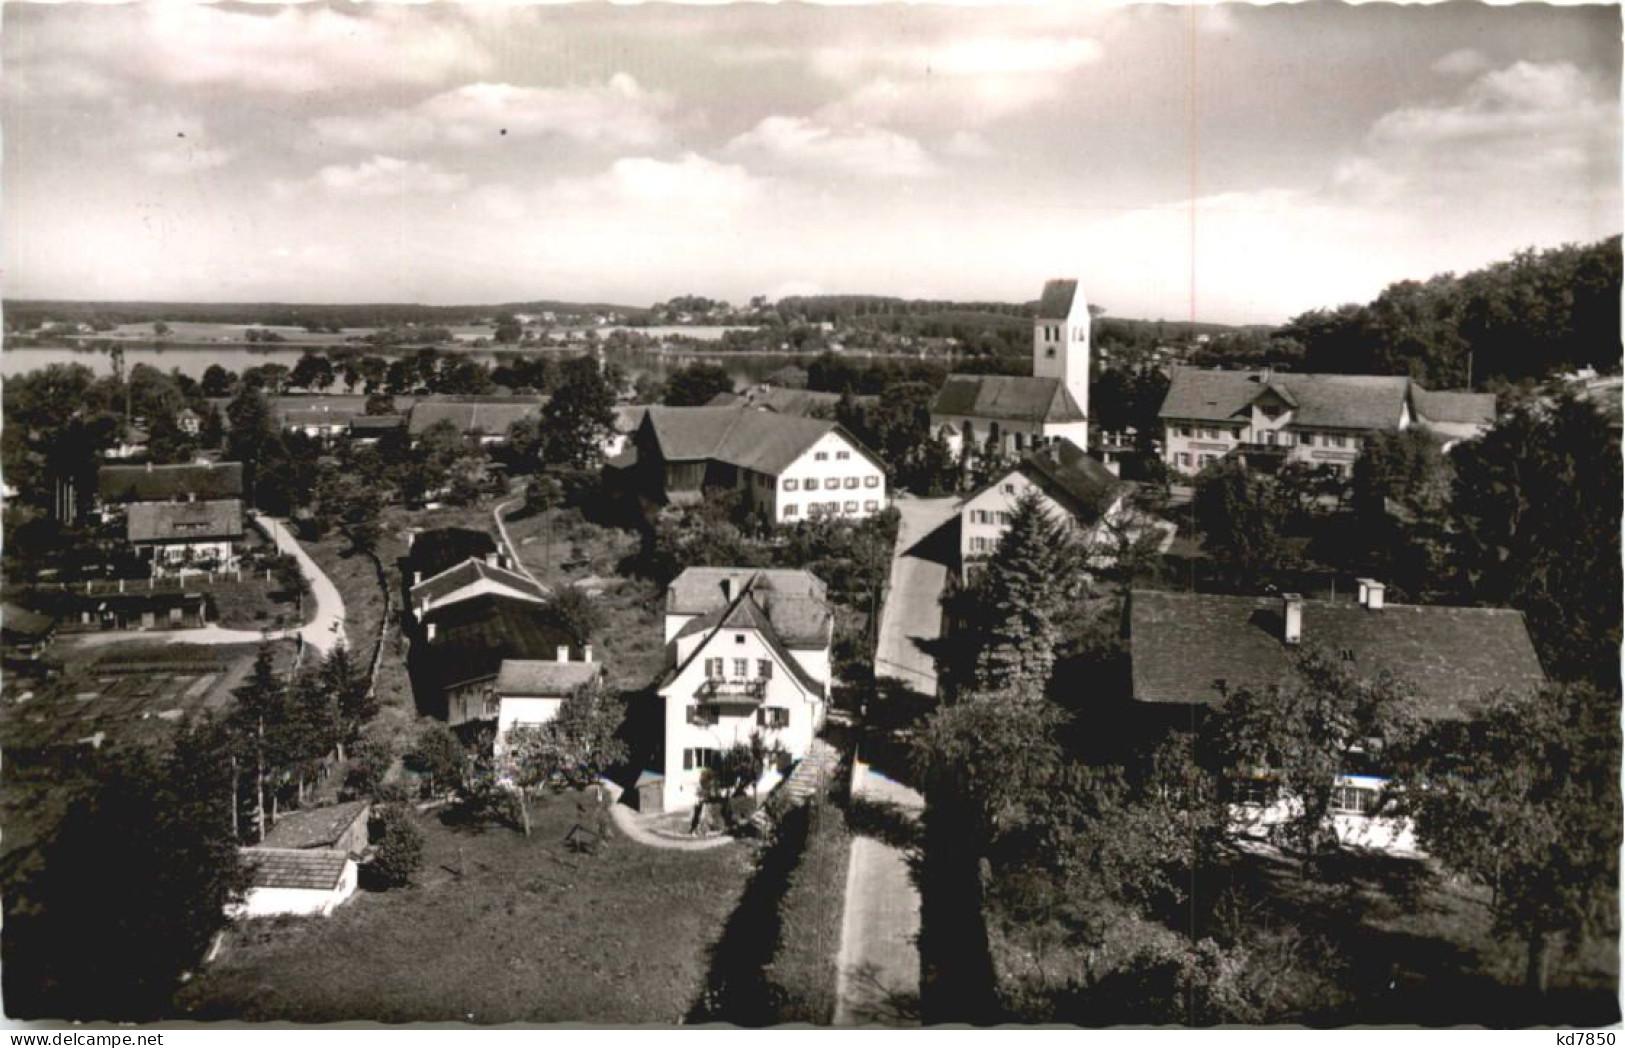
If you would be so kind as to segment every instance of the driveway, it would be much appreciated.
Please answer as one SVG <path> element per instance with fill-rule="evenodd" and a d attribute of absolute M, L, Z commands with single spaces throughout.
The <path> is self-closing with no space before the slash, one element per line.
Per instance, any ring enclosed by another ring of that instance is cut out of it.
<path fill-rule="evenodd" d="M 910 847 L 899 838 L 915 826 L 924 801 L 916 791 L 860 764 L 854 783 L 853 804 L 871 810 L 870 825 L 890 825 L 890 832 L 867 833 L 860 828 L 852 839 L 837 968 L 836 1006 L 833 1021 L 836 1026 L 877 1025 L 893 1027 L 920 1024 L 921 963 L 918 942 L 921 923 L 920 897 L 910 866 Z"/>
<path fill-rule="evenodd" d="M 882 610 L 875 661 L 876 677 L 897 679 L 924 696 L 935 697 L 937 690 L 936 664 L 931 650 L 942 634 L 941 596 L 947 584 L 951 558 L 945 539 L 951 536 L 940 530 L 953 519 L 956 500 L 952 497 L 925 499 L 899 497 L 894 503 L 901 515 L 885 604 Z"/>

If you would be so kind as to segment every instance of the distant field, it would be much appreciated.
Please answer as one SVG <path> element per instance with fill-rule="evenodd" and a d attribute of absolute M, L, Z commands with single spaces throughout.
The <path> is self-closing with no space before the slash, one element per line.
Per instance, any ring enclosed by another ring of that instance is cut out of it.
<path fill-rule="evenodd" d="M 308 332 L 299 326 L 271 326 L 225 323 L 187 322 L 177 321 L 169 324 L 170 330 L 162 340 L 176 342 L 205 342 L 238 343 L 246 341 L 246 333 L 250 328 L 273 331 L 280 335 L 286 343 L 321 345 L 341 343 L 350 336 L 364 336 L 372 332 L 372 328 L 346 328 L 339 332 Z M 130 339 L 155 341 L 152 324 L 123 324 L 108 332 L 100 332 L 91 337 Z"/>

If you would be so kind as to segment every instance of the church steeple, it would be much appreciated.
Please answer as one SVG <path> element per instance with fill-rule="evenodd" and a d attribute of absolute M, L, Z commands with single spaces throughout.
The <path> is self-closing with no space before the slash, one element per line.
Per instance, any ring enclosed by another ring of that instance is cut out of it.
<path fill-rule="evenodd" d="M 1087 418 L 1089 410 L 1090 315 L 1086 299 L 1076 280 L 1050 280 L 1045 284 L 1034 323 L 1033 373 L 1035 377 L 1059 379 Z"/>

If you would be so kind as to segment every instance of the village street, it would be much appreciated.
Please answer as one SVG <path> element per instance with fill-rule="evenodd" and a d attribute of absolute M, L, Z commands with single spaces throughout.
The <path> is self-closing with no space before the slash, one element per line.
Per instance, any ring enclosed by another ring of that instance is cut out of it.
<path fill-rule="evenodd" d="M 935 696 L 937 682 L 935 661 L 930 649 L 943 632 L 940 599 L 947 583 L 948 563 L 935 548 L 941 527 L 951 520 L 956 502 L 953 498 L 920 499 L 900 496 L 893 502 L 901 515 L 885 604 L 882 610 L 875 660 L 876 678 L 898 680 L 923 696 Z"/>

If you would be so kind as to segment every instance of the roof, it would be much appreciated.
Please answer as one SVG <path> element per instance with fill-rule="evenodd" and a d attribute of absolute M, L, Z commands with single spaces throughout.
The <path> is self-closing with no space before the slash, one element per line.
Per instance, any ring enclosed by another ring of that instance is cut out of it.
<path fill-rule="evenodd" d="M 505 435 L 513 422 L 539 416 L 547 398 L 539 396 L 478 398 L 452 397 L 421 400 L 413 406 L 409 415 L 409 432 L 414 436 L 420 436 L 440 421 L 449 421 L 463 434 L 478 432 L 494 436 Z"/>
<path fill-rule="evenodd" d="M 1373 611 L 1351 601 L 1304 600 L 1301 648 L 1323 648 L 1335 655 L 1351 651 L 1354 665 L 1362 675 L 1388 671 L 1413 687 L 1426 715 L 1438 718 L 1460 717 L 1470 705 L 1497 689 L 1533 691 L 1546 681 L 1520 611 L 1505 609 L 1390 604 Z M 1282 598 L 1179 593 L 1137 590 L 1132 593 L 1129 621 L 1134 697 L 1141 702 L 1213 705 L 1221 700 L 1217 681 L 1229 689 L 1293 684 L 1292 648 L 1283 642 Z"/>
<path fill-rule="evenodd" d="M 1411 388 L 1413 407 L 1417 414 L 1431 422 L 1469 424 L 1488 426 L 1493 425 L 1497 416 L 1495 395 L 1458 391 L 1429 391 L 1414 383 Z"/>
<path fill-rule="evenodd" d="M 931 407 L 932 416 L 952 416 L 1056 423 L 1083 421 L 1086 415 L 1059 379 L 1022 376 L 972 375 L 950 374 Z"/>
<path fill-rule="evenodd" d="M 738 407 L 651 407 L 643 424 L 651 430 L 661 454 L 667 461 L 713 460 L 767 474 L 779 474 L 826 434 L 835 432 L 878 466 L 884 466 L 877 457 L 850 433 L 831 420 L 804 418 Z"/>
<path fill-rule="evenodd" d="M 282 888 L 330 891 L 338 885 L 350 860 L 346 852 L 338 850 L 271 847 L 246 847 L 239 849 L 252 874 L 251 886 L 255 888 Z"/>
<path fill-rule="evenodd" d="M 555 624 L 539 604 L 499 594 L 487 594 L 431 609 L 423 616 L 423 623 L 435 625 L 435 639 L 425 645 L 429 657 L 434 663 L 443 686 L 497 675 L 504 660 L 537 660 L 556 659 L 558 648 L 571 646 L 570 634 Z"/>
<path fill-rule="evenodd" d="M 835 393 L 767 386 L 747 391 L 741 399 L 749 406 L 786 415 L 811 417 L 815 411 L 832 412 L 841 401 L 843 395 Z M 867 411 L 878 405 L 880 398 L 876 395 L 853 395 L 852 402 L 861 410 Z"/>
<path fill-rule="evenodd" d="M 448 527 L 417 532 L 412 538 L 407 557 L 413 569 L 422 572 L 425 579 L 431 578 L 471 558 L 483 559 L 487 555 L 499 551 L 494 538 L 487 532 L 475 529 Z"/>
<path fill-rule="evenodd" d="M 603 663 L 580 661 L 563 662 L 533 659 L 508 659 L 501 663 L 494 687 L 497 696 L 566 697 L 579 687 L 592 682 L 603 672 Z"/>
<path fill-rule="evenodd" d="M 10 603 L 5 603 L 0 609 L 0 629 L 6 634 L 22 638 L 39 638 L 48 635 L 55 627 L 55 620 L 50 616 L 22 608 Z"/>
<path fill-rule="evenodd" d="M 800 569 L 766 569 L 723 567 L 696 567 L 687 569 L 675 578 L 667 589 L 665 614 L 673 615 L 720 616 L 747 587 L 754 592 L 757 604 L 765 611 L 776 633 L 790 646 L 796 648 L 821 648 L 828 643 L 833 619 L 824 582 L 810 572 Z M 684 629 L 684 634 L 703 627 L 691 622 Z"/>
<path fill-rule="evenodd" d="M 425 580 L 411 588 L 410 597 L 414 605 L 424 602 L 432 602 L 451 593 L 482 580 L 489 580 L 530 595 L 539 600 L 545 599 L 547 592 L 540 584 L 523 575 L 476 558 L 470 558 Z"/>
<path fill-rule="evenodd" d="M 179 500 L 189 497 L 200 499 L 219 499 L 240 497 L 243 491 L 243 468 L 240 462 L 209 462 L 171 465 L 104 466 L 98 471 L 98 496 L 103 503 L 156 502 Z"/>
<path fill-rule="evenodd" d="M 351 417 L 349 423 L 351 430 L 376 431 L 383 431 L 403 427 L 406 422 L 406 416 L 397 414 L 369 415 Z"/>
<path fill-rule="evenodd" d="M 1129 485 L 1068 439 L 1062 438 L 1042 448 L 1028 452 L 1016 463 L 961 500 L 961 505 L 992 488 L 1012 472 L 1019 472 L 1028 477 L 1049 495 L 1065 505 L 1081 522 L 1092 523 L 1106 514 Z"/>
<path fill-rule="evenodd" d="M 1037 316 L 1042 319 L 1063 319 L 1070 316 L 1077 290 L 1078 281 L 1074 279 L 1060 279 L 1046 282 L 1039 302 Z"/>
<path fill-rule="evenodd" d="M 757 632 L 803 689 L 821 697 L 825 694 L 824 685 L 811 677 L 786 646 L 792 641 L 776 628 L 774 605 L 802 605 L 791 620 L 804 629 L 814 613 L 806 597 L 789 600 L 775 599 L 775 591 L 763 572 L 758 572 L 747 580 L 742 589 L 722 608 L 713 611 L 684 626 L 678 637 L 704 631 L 707 635 L 680 663 L 675 658 L 675 636 L 670 647 L 671 665 L 660 686 L 665 686 L 704 653 L 714 637 L 723 630 L 750 629 Z M 800 647 L 823 647 L 828 643 L 829 633 L 825 632 L 822 639 L 813 643 L 801 643 Z M 831 621 L 827 606 L 820 606 L 825 622 Z"/>
<path fill-rule="evenodd" d="M 359 819 L 365 818 L 370 809 L 369 802 L 357 800 L 319 808 L 298 811 L 282 814 L 267 834 L 264 843 L 267 847 L 301 849 L 318 848 L 335 844 Z"/>
<path fill-rule="evenodd" d="M 343 426 L 348 424 L 356 417 L 353 411 L 343 409 L 335 411 L 324 408 L 301 408 L 284 411 L 281 415 L 281 422 L 284 427 L 317 426 Z"/>
<path fill-rule="evenodd" d="M 634 432 L 641 425 L 648 408 L 643 405 L 623 405 L 612 408 L 615 420 L 614 427 L 616 432 L 625 434 Z"/>
<path fill-rule="evenodd" d="M 129 542 L 189 542 L 242 537 L 243 532 L 241 500 L 229 499 L 194 502 L 140 502 L 129 505 L 126 518 L 126 535 Z"/>
<path fill-rule="evenodd" d="M 1176 366 L 1159 415 L 1163 418 L 1227 422 L 1249 414 L 1251 404 L 1267 389 L 1272 389 L 1295 410 L 1295 423 L 1300 426 L 1366 430 L 1398 428 L 1412 381 L 1402 376 L 1331 375 L 1209 370 Z"/>

